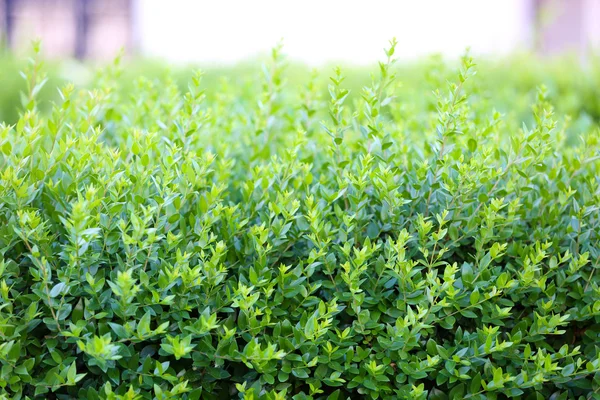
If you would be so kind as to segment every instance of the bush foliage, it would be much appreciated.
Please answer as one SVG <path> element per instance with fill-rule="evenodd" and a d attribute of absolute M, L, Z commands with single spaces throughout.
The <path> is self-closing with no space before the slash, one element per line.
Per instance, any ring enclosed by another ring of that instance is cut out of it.
<path fill-rule="evenodd" d="M 301 85 L 285 79 L 286 62 L 278 46 L 259 77 L 245 86 L 223 81 L 205 94 L 200 73 L 194 75 L 187 90 L 181 91 L 173 79 L 138 79 L 124 91 L 119 61 L 97 74 L 90 90 L 64 85 L 49 112 L 40 112 L 37 96 L 45 80 L 42 66 L 34 57 L 28 64 L 22 111 L 17 123 L 0 125 L 0 219 L 0 398 L 172 399 L 342 399 L 353 398 L 416 399 L 589 399 L 600 393 L 600 278 L 598 274 L 600 139 L 594 122 L 576 126 L 564 112 L 554 112 L 551 91 L 542 87 L 535 93 L 513 91 L 503 102 L 497 95 L 504 85 L 475 75 L 476 67 L 467 55 L 458 68 L 433 61 L 405 92 L 396 76 L 393 41 L 369 84 L 350 97 L 341 69 L 335 69 L 325 91 L 318 73 Z M 517 71 L 506 79 L 520 80 Z"/>

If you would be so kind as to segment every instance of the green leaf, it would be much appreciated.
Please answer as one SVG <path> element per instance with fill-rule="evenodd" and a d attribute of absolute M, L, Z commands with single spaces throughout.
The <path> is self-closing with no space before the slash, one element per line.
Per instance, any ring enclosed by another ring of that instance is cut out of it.
<path fill-rule="evenodd" d="M 10 155 L 12 150 L 12 146 L 10 142 L 8 141 L 7 141 L 2 144 L 2 152 L 6 155 Z"/>
<path fill-rule="evenodd" d="M 49 294 L 52 298 L 59 296 L 58 295 L 62 293 L 66 286 L 67 285 L 63 282 L 61 282 L 52 287 Z"/>
<path fill-rule="evenodd" d="M 128 338 L 129 336 L 125 328 L 121 325 L 114 323 L 109 323 L 109 325 L 113 331 L 117 336 L 118 337 L 122 339 Z"/>
<path fill-rule="evenodd" d="M 465 284 L 470 284 L 473 282 L 474 276 L 472 267 L 470 263 L 463 263 L 461 270 L 462 275 L 462 279 Z"/>
<path fill-rule="evenodd" d="M 68 369 L 67 376 L 67 382 L 73 384 L 76 382 L 76 365 L 74 360 L 73 362 Z"/>
<path fill-rule="evenodd" d="M 150 312 L 146 312 L 139 321 L 137 327 L 137 332 L 138 336 L 142 337 L 146 335 L 150 332 L 150 319 L 151 317 Z"/>
<path fill-rule="evenodd" d="M 475 289 L 475 290 L 471 292 L 470 299 L 470 304 L 473 305 L 477 304 L 479 300 L 480 296 L 480 295 L 477 289 Z"/>
<path fill-rule="evenodd" d="M 327 398 L 327 400 L 338 400 L 341 393 L 342 392 L 338 389 L 330 394 Z"/>
<path fill-rule="evenodd" d="M 469 137 L 468 144 L 469 151 L 474 152 L 477 148 L 477 141 L 474 139 Z"/>
<path fill-rule="evenodd" d="M 481 388 L 481 384 L 482 378 L 481 373 L 477 373 L 472 379 L 469 388 L 469 393 L 474 394 L 479 392 Z"/>

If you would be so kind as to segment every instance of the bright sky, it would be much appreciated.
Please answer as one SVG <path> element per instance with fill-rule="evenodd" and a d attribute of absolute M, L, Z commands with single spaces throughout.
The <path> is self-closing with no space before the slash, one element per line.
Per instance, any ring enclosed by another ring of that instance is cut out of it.
<path fill-rule="evenodd" d="M 267 51 L 281 38 L 284 43 L 285 53 L 291 58 L 311 64 L 319 64 L 330 61 L 364 64 L 380 59 L 388 40 L 395 36 L 399 42 L 397 53 L 400 59 L 411 59 L 434 52 L 456 57 L 469 45 L 475 54 L 501 54 L 528 46 L 528 0 L 294 0 L 168 0 L 137 0 L 137 31 L 142 51 L 149 55 L 168 59 L 175 62 L 234 62 Z"/>

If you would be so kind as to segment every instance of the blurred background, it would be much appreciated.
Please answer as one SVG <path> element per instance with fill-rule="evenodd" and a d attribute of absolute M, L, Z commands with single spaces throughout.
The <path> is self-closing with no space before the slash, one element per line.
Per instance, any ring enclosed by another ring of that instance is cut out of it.
<path fill-rule="evenodd" d="M 27 69 L 34 39 L 42 39 L 43 72 L 48 79 L 39 92 L 39 109 L 48 113 L 59 98 L 57 89 L 71 82 L 80 88 L 94 87 L 105 68 L 96 69 L 96 64 L 107 65 L 123 49 L 126 62 L 120 65 L 114 78 L 121 95 L 130 96 L 149 85 L 162 90 L 173 83 L 178 90 L 186 91 L 194 70 L 200 66 L 204 73 L 202 85 L 210 101 L 231 91 L 232 85 L 240 98 L 254 99 L 265 79 L 261 65 L 271 66 L 270 50 L 281 41 L 286 59 L 285 79 L 290 95 L 301 92 L 315 71 L 315 88 L 325 100 L 333 64 L 340 65 L 346 78 L 343 85 L 350 90 L 349 101 L 360 99 L 361 91 L 377 70 L 375 63 L 384 58 L 383 49 L 394 36 L 398 41 L 395 55 L 402 88 L 396 92 L 419 110 L 435 111 L 433 90 L 445 87 L 447 80 L 455 79 L 456 60 L 469 46 L 477 64 L 477 78 L 470 90 L 481 101 L 490 101 L 498 111 L 518 114 L 517 119 L 525 121 L 531 116 L 530 107 L 542 85 L 548 92 L 548 98 L 561 114 L 572 116 L 572 130 L 579 133 L 600 124 L 600 5 L 600 0 L 307 0 L 300 1 L 257 0 L 0 0 L 0 122 L 15 123 L 19 118 L 26 81 L 19 78 L 19 72 Z"/>
<path fill-rule="evenodd" d="M 382 47 L 394 36 L 399 40 L 398 53 L 400 59 L 412 60 L 434 52 L 455 58 L 469 45 L 475 55 L 498 56 L 520 52 L 532 52 L 543 56 L 570 53 L 584 59 L 600 44 L 600 0 L 369 0 L 305 0 L 298 2 L 275 0 L 212 0 L 0 0 L 0 28 L 3 46 L 17 53 L 29 49 L 31 39 L 42 38 L 45 57 L 102 60 L 111 59 L 123 47 L 127 55 L 161 59 L 177 63 L 235 63 L 265 52 L 283 37 L 286 53 L 291 59 L 312 65 L 334 62 L 369 64 L 380 58 Z"/>

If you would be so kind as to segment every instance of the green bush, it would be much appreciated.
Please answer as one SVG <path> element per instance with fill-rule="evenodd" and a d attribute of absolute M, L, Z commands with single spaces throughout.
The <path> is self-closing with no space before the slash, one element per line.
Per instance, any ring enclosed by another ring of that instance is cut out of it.
<path fill-rule="evenodd" d="M 184 94 L 173 79 L 138 78 L 125 89 L 119 62 L 96 75 L 89 91 L 65 85 L 49 113 L 40 113 L 37 97 L 44 76 L 35 59 L 29 64 L 22 113 L 15 125 L 0 125 L 0 252 L 0 389 L 2 398 L 113 399 L 330 399 L 367 398 L 406 399 L 589 399 L 600 393 L 600 294 L 598 269 L 600 222 L 600 138 L 594 122 L 574 129 L 563 112 L 554 112 L 550 100 L 556 93 L 541 87 L 534 96 L 478 76 L 468 55 L 448 83 L 450 66 L 435 61 L 425 64 L 419 83 L 403 88 L 394 75 L 393 42 L 372 81 L 351 98 L 340 70 L 336 68 L 325 91 L 316 73 L 301 88 L 285 80 L 285 61 L 277 47 L 259 79 L 212 82 L 213 93 L 204 93 L 200 74 L 195 74 Z"/>

